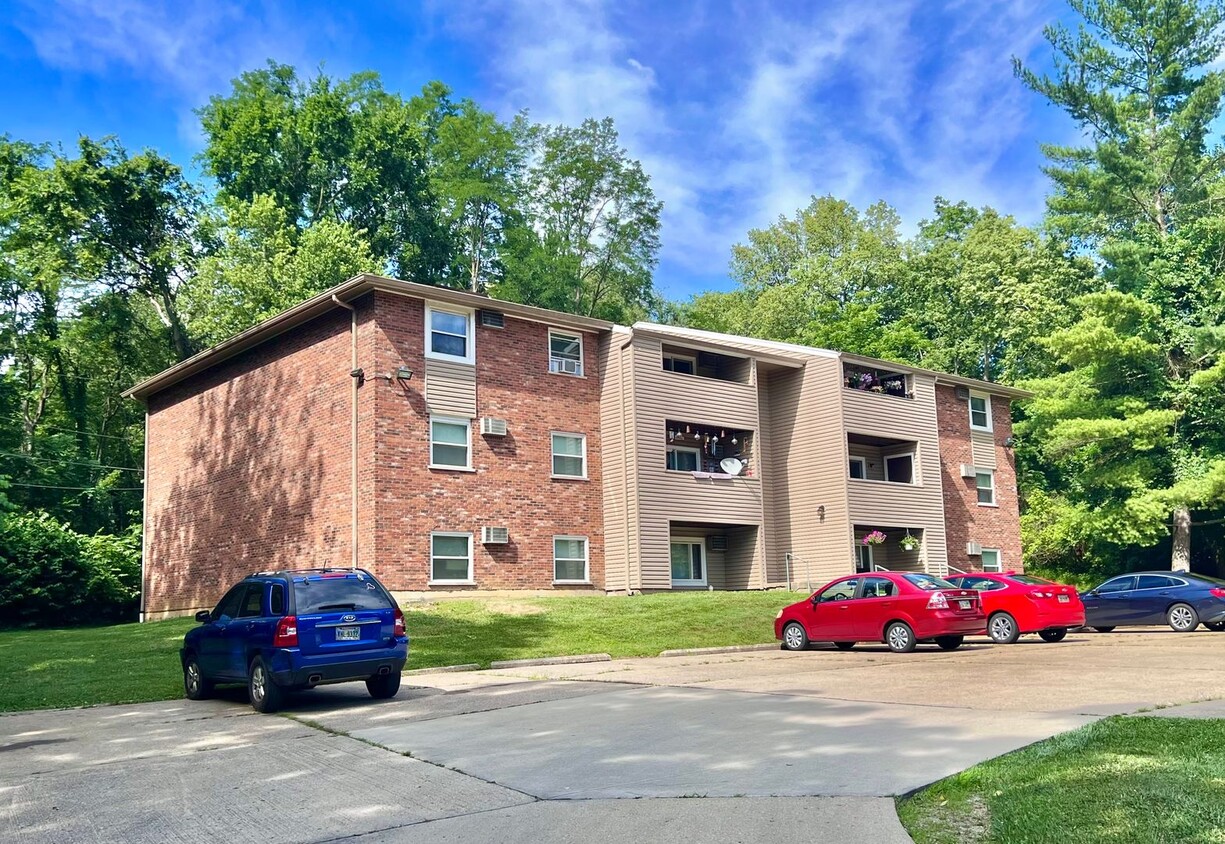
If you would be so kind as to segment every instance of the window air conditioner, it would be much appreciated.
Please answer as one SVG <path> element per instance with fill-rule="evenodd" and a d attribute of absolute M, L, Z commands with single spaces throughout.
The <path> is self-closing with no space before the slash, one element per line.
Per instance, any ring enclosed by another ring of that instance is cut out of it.
<path fill-rule="evenodd" d="M 481 418 L 481 434 L 491 436 L 507 436 L 507 422 L 503 419 L 488 417 Z"/>
<path fill-rule="evenodd" d="M 550 372 L 578 375 L 581 374 L 581 362 L 577 360 L 560 358 L 550 358 Z"/>
<path fill-rule="evenodd" d="M 967 542 L 966 547 L 966 552 L 968 556 L 981 556 L 983 549 L 981 543 L 975 542 Z"/>
<path fill-rule="evenodd" d="M 960 464 L 960 476 L 963 478 L 969 478 L 976 477 L 976 467 L 969 464 Z"/>
<path fill-rule="evenodd" d="M 486 526 L 481 528 L 481 539 L 483 544 L 507 544 L 509 540 L 508 528 L 504 527 L 496 527 Z"/>

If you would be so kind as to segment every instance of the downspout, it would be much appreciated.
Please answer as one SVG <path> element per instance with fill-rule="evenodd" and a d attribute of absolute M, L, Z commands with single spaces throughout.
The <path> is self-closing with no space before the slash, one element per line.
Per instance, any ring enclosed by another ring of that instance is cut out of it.
<path fill-rule="evenodd" d="M 141 559 L 140 598 L 138 620 L 142 623 L 147 620 L 147 560 L 150 546 L 149 539 L 149 485 L 149 424 L 150 416 L 146 398 L 146 419 L 144 433 L 144 446 L 142 484 L 143 488 L 142 497 L 142 536 Z"/>
<path fill-rule="evenodd" d="M 358 454 L 359 450 L 358 435 L 358 378 L 353 375 L 351 389 L 351 567 L 356 569 L 358 565 L 359 540 L 358 535 Z M 337 305 L 350 311 L 351 317 L 351 372 L 358 368 L 357 349 L 357 319 L 355 307 L 341 300 L 333 293 L 331 299 Z"/>

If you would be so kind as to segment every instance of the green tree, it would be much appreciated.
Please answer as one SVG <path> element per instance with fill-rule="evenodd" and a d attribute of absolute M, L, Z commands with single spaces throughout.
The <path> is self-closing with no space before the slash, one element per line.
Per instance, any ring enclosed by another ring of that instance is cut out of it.
<path fill-rule="evenodd" d="M 1064 27 L 1048 27 L 1047 38 L 1056 52 L 1054 76 L 1040 75 L 1017 64 L 1017 73 L 1026 84 L 1066 111 L 1088 135 L 1090 144 L 1080 147 L 1047 147 L 1057 191 L 1050 201 L 1050 221 L 1055 227 L 1095 248 L 1103 262 L 1103 278 L 1124 297 L 1111 301 L 1122 313 L 1146 313 L 1146 331 L 1160 351 L 1161 372 L 1132 385 L 1130 398 L 1168 420 L 1168 434 L 1141 458 L 1125 450 L 1103 456 L 1119 482 L 1119 497 L 1129 503 L 1136 530 L 1118 535 L 1138 542 L 1173 523 L 1171 566 L 1181 570 L 1189 569 L 1192 508 L 1216 515 L 1225 501 L 1215 480 L 1225 471 L 1225 440 L 1214 420 L 1225 407 L 1215 374 L 1220 358 L 1221 245 L 1220 184 L 1222 149 L 1209 145 L 1209 133 L 1221 110 L 1225 74 L 1210 67 L 1225 45 L 1222 3 L 1121 0 L 1075 0 L 1072 5 L 1086 21 L 1074 38 Z M 1092 403 L 1062 406 L 1056 429 L 1093 429 L 1095 423 L 1111 424 L 1119 414 Z M 1100 336 L 1101 314 L 1090 307 L 1073 333 Z M 1077 446 L 1086 456 L 1067 456 L 1069 460 L 1095 457 L 1091 441 Z M 1091 366 L 1068 357 L 1064 365 Z M 1056 381 L 1045 388 L 1063 389 Z"/>
<path fill-rule="evenodd" d="M 213 223 L 218 244 L 199 264 L 197 273 L 184 290 L 183 298 L 192 335 L 207 345 L 218 343 L 369 268 L 375 262 L 362 233 L 331 219 L 323 219 L 300 231 L 288 222 L 271 197 L 258 194 L 250 204 L 231 200 Z"/>
<path fill-rule="evenodd" d="M 640 164 L 620 146 L 613 120 L 585 120 L 579 127 L 519 125 L 520 141 L 532 160 L 525 177 L 522 224 L 507 230 L 507 273 L 492 292 L 501 297 L 563 311 L 625 322 L 641 318 L 656 305 L 652 274 L 657 263 L 661 207 Z"/>
<path fill-rule="evenodd" d="M 418 112 L 397 95 L 385 91 L 376 73 L 364 72 L 336 81 L 321 73 L 307 81 L 300 80 L 292 67 L 270 63 L 266 69 L 242 73 L 226 96 L 216 95 L 198 112 L 207 140 L 201 157 L 207 172 L 217 180 L 222 198 L 250 203 L 259 195 L 270 196 L 289 224 L 301 230 L 325 220 L 350 226 L 354 231 L 364 231 L 377 261 L 401 277 L 430 284 L 444 281 L 454 249 L 440 218 L 429 178 L 425 142 Z"/>

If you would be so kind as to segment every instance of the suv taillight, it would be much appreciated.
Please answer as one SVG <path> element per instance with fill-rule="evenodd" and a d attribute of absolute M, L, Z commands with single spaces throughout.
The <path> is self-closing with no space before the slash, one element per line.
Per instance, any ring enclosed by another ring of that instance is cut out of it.
<path fill-rule="evenodd" d="M 295 616 L 284 616 L 278 622 L 273 641 L 273 647 L 294 647 L 298 645 L 297 621 Z"/>
<path fill-rule="evenodd" d="M 927 610 L 945 610 L 949 608 L 948 600 L 942 592 L 934 592 L 931 596 L 927 605 Z"/>
<path fill-rule="evenodd" d="M 406 635 L 405 619 L 402 610 L 397 606 L 394 611 L 394 628 L 393 635 L 398 638 Z"/>

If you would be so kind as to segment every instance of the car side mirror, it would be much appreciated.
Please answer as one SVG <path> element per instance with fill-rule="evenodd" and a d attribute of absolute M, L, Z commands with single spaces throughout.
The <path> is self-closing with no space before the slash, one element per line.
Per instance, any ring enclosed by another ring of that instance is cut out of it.
<path fill-rule="evenodd" d="M 196 613 L 195 616 L 196 621 L 200 623 L 207 623 L 212 622 L 211 611 L 207 610 L 201 610 Z"/>

